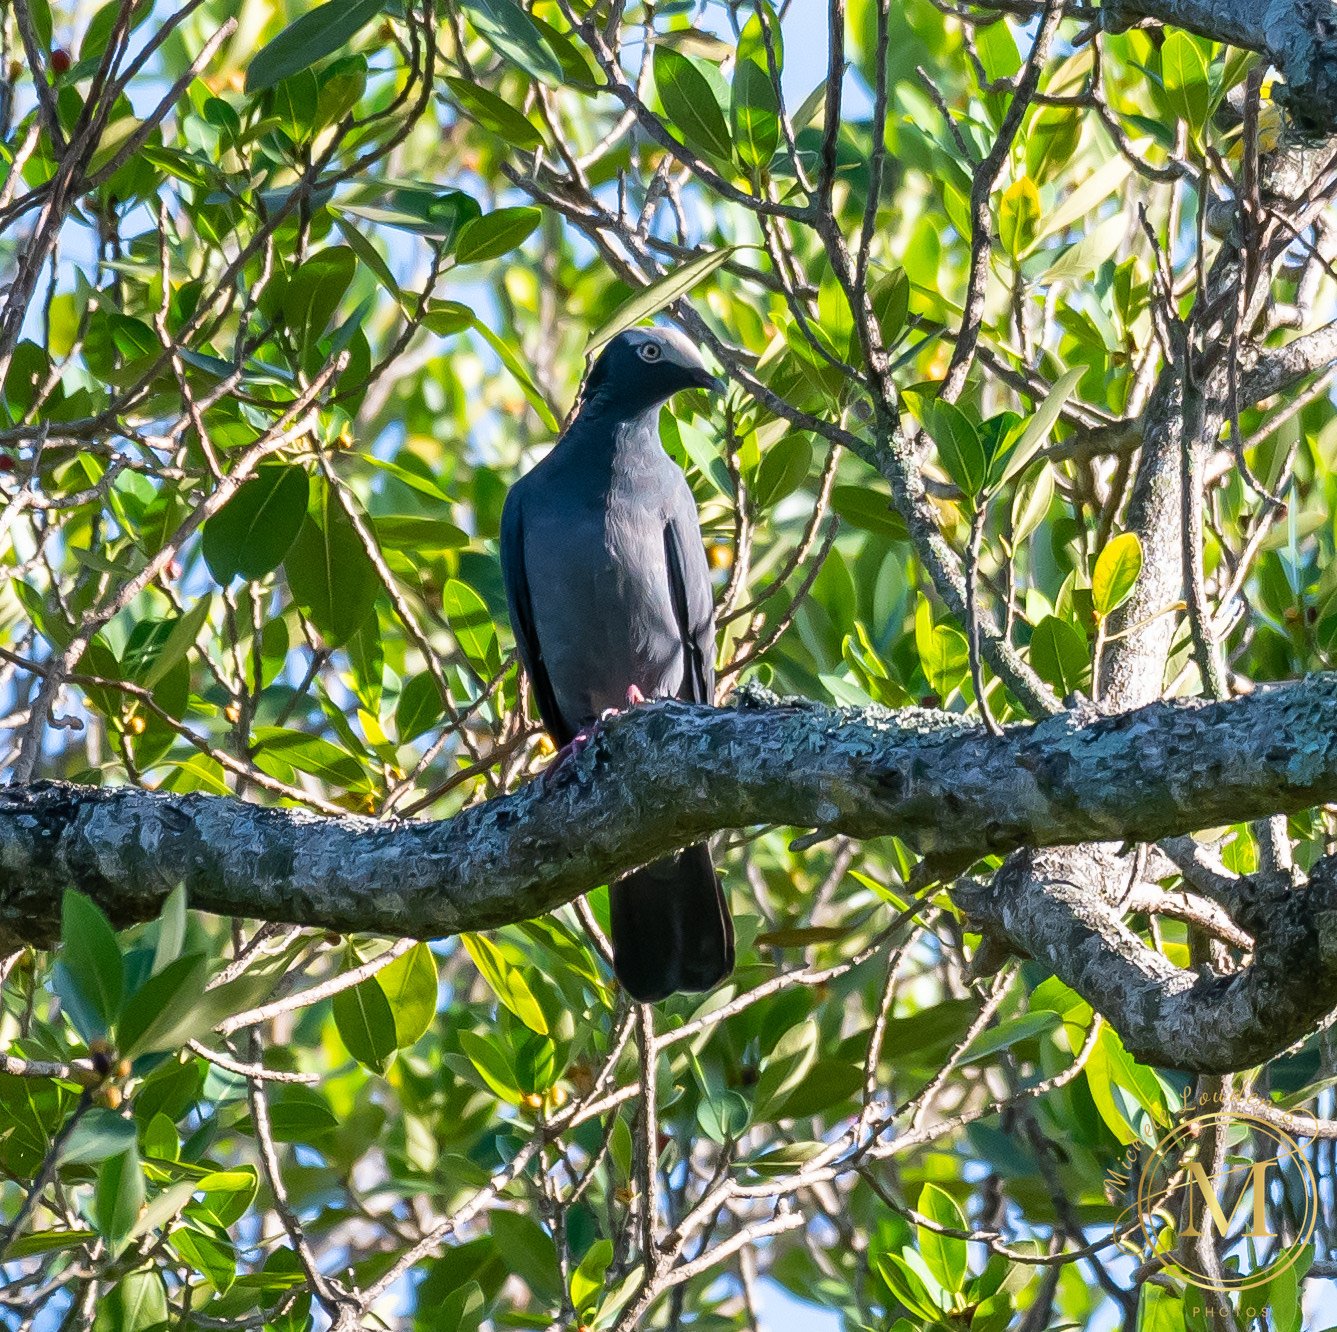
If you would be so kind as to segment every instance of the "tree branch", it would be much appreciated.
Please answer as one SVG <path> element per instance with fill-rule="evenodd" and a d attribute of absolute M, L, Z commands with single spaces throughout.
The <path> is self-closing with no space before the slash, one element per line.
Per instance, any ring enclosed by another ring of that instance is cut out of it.
<path fill-rule="evenodd" d="M 869 838 L 892 833 L 941 863 L 964 865 L 987 853 L 1115 839 L 1147 841 L 1337 800 L 1337 675 L 1328 674 L 1221 703 L 1165 701 L 1113 718 L 1066 714 L 992 738 L 978 725 L 930 711 L 839 710 L 743 690 L 739 706 L 719 710 L 663 701 L 610 720 L 554 778 L 473 806 L 440 822 L 387 822 L 257 806 L 235 798 L 41 782 L 0 790 L 0 935 L 44 946 L 58 935 L 60 889 L 70 884 L 91 895 L 121 924 L 150 918 L 175 884 L 184 883 L 198 909 L 330 929 L 430 938 L 530 919 L 645 861 L 719 830 L 769 823 Z"/>

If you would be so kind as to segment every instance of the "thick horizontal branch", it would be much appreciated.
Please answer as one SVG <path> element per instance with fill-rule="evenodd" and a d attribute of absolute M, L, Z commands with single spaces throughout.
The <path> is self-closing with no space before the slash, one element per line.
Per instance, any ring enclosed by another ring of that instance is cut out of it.
<path fill-rule="evenodd" d="M 1320 675 L 1223 703 L 1159 702 L 1123 716 L 1069 713 L 995 737 L 962 719 L 935 712 L 830 709 L 746 692 L 735 707 L 715 709 L 662 701 L 613 719 L 553 779 L 474 806 L 440 822 L 389 822 L 262 807 L 234 798 L 41 783 L 0 789 L 0 936 L 47 945 L 57 936 L 60 890 L 78 886 L 123 925 L 152 916 L 174 884 L 185 883 L 193 906 L 214 912 L 331 929 L 429 938 L 500 926 L 545 912 L 645 861 L 714 832 L 763 824 L 814 828 L 861 838 L 895 833 L 920 852 L 960 864 L 989 852 L 1107 840 L 1145 841 L 1337 800 L 1337 675 Z"/>
<path fill-rule="evenodd" d="M 1142 16 L 1181 27 L 1213 40 L 1252 50 L 1266 56 L 1285 77 L 1285 94 L 1293 109 L 1318 131 L 1337 132 L 1337 21 L 1332 0 L 1107 0 L 1102 7 L 1106 28 L 1116 30 Z"/>

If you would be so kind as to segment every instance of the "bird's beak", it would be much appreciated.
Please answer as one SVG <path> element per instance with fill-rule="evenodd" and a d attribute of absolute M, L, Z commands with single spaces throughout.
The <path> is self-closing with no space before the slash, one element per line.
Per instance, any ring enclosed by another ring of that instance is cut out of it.
<path fill-rule="evenodd" d="M 691 382 L 694 387 L 699 387 L 713 394 L 717 394 L 723 392 L 726 386 L 725 382 L 720 378 L 713 375 L 703 366 L 693 368 L 690 373 Z"/>

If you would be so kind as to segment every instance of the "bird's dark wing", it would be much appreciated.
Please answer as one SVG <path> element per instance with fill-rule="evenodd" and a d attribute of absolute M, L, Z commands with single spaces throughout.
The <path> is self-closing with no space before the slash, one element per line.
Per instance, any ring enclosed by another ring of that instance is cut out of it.
<path fill-rule="evenodd" d="M 684 676 L 679 696 L 687 701 L 709 704 L 714 703 L 714 669 L 715 635 L 713 599 L 707 562 L 695 521 L 686 522 L 677 516 L 670 516 L 663 532 L 671 599 L 683 646 Z"/>
<path fill-rule="evenodd" d="M 610 888 L 610 909 L 615 971 L 623 987 L 639 1002 L 654 1002 L 678 991 L 706 991 L 730 975 L 734 964 L 734 933 L 727 900 L 705 843 L 694 845 L 625 876 Z M 712 593 L 708 567 L 689 493 L 683 485 L 683 503 L 664 525 L 664 545 L 671 601 L 682 644 L 684 672 L 678 697 L 698 703 L 713 704 L 715 636 Z"/>
<path fill-rule="evenodd" d="M 529 679 L 541 720 L 549 734 L 558 746 L 565 746 L 576 732 L 560 712 L 544 662 L 535 626 L 525 556 L 523 506 L 519 485 L 509 492 L 502 514 L 500 550 L 503 576 L 511 623 L 522 665 Z"/>

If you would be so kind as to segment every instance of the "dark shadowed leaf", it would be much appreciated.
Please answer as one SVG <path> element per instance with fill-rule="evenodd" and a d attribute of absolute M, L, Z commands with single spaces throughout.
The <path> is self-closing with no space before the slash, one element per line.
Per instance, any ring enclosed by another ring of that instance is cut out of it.
<path fill-rule="evenodd" d="M 62 900 L 62 942 L 61 961 L 66 973 L 99 1026 L 98 1034 L 105 1033 L 115 1021 L 120 1011 L 124 984 L 122 961 L 115 935 L 100 908 L 81 893 L 67 889 Z"/>
<path fill-rule="evenodd" d="M 283 562 L 292 595 L 330 647 L 342 645 L 356 633 L 371 611 L 379 586 L 379 577 L 349 517 L 327 483 L 321 478 L 313 488 L 312 502 L 297 537 Z"/>
<path fill-rule="evenodd" d="M 306 513 L 310 485 L 305 468 L 287 463 L 262 464 L 255 476 L 242 485 L 222 509 L 204 524 L 202 545 L 205 560 L 216 581 L 225 586 L 236 576 L 256 581 L 274 571 L 282 562 L 296 538 Z"/>

